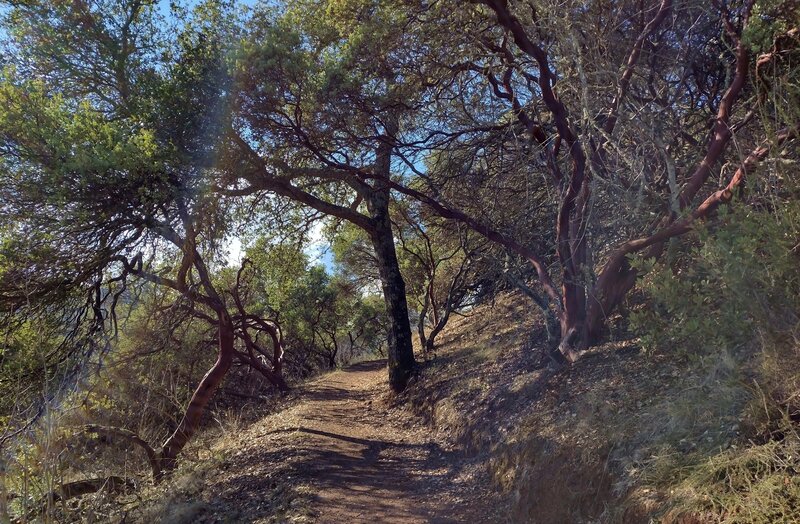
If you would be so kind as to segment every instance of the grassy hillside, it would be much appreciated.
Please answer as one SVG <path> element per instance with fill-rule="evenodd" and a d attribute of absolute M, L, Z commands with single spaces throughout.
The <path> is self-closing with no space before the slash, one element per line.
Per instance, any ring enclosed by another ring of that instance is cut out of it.
<path fill-rule="evenodd" d="M 800 508 L 800 482 L 796 426 L 761 386 L 765 383 L 763 357 L 728 354 L 712 363 L 655 353 L 643 353 L 635 339 L 607 343 L 571 367 L 557 367 L 543 357 L 542 334 L 531 330 L 529 305 L 520 296 L 508 295 L 458 320 L 447 330 L 437 355 L 425 365 L 419 382 L 406 394 L 414 410 L 441 436 L 463 448 L 484 482 L 493 486 L 508 522 L 795 522 Z"/>

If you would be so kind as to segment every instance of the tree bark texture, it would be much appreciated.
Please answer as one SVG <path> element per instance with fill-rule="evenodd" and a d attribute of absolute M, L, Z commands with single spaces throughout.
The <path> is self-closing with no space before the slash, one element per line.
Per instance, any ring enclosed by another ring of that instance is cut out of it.
<path fill-rule="evenodd" d="M 235 352 L 234 345 L 235 334 L 231 319 L 227 313 L 223 310 L 218 312 L 218 356 L 217 360 L 198 385 L 188 405 L 183 418 L 173 434 L 165 442 L 160 453 L 161 469 L 161 475 L 175 468 L 177 457 L 196 431 L 199 426 L 203 413 L 211 398 L 224 379 L 232 364 Z"/>
<path fill-rule="evenodd" d="M 412 336 L 410 325 L 405 283 L 401 274 L 395 247 L 388 207 L 389 194 L 388 189 L 375 193 L 367 201 L 368 209 L 372 217 L 374 228 L 369 234 L 376 254 L 386 309 L 391 325 L 389 333 L 388 350 L 389 383 L 393 391 L 400 392 L 404 390 L 415 365 Z"/>

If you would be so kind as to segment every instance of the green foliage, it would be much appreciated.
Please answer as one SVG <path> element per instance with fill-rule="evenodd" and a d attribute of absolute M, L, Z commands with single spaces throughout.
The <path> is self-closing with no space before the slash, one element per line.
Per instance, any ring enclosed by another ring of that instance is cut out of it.
<path fill-rule="evenodd" d="M 797 270 L 800 209 L 796 201 L 769 200 L 771 205 L 758 209 L 736 204 L 729 210 L 722 209 L 717 219 L 696 231 L 686 249 L 672 248 L 669 264 L 654 264 L 652 260 L 635 260 L 636 268 L 645 274 L 642 283 L 648 298 L 647 306 L 631 313 L 631 325 L 641 336 L 642 344 L 649 349 L 686 358 L 688 364 L 682 384 L 690 385 L 679 399 L 673 399 L 669 405 L 670 420 L 660 416 L 662 449 L 654 449 L 644 468 L 645 483 L 670 493 L 667 520 L 674 521 L 683 515 L 729 523 L 792 522 L 800 504 L 800 488 L 794 475 L 798 467 L 797 394 L 800 389 L 800 366 L 796 365 L 800 279 Z M 688 442 L 692 447 L 692 453 L 674 453 Z M 731 441 L 731 427 L 745 437 Z M 674 436 L 664 429 L 673 427 L 680 429 Z"/>
<path fill-rule="evenodd" d="M 61 0 L 49 1 L 33 0 L 14 3 L 3 23 L 24 53 L 24 66 L 34 76 L 48 79 L 54 89 L 69 98 L 90 98 L 95 107 L 104 112 L 120 112 L 132 115 L 137 108 L 142 78 L 154 74 L 159 61 L 157 54 L 167 35 L 164 18 L 160 16 L 156 3 L 151 1 L 122 2 L 111 0 L 77 3 Z"/>
<path fill-rule="evenodd" d="M 413 3 L 384 0 L 292 0 L 260 3 L 245 19 L 233 1 L 203 0 L 187 11 L 172 5 L 166 21 L 156 1 L 22 1 L 2 12 L 10 44 L 0 62 L 0 300 L 4 338 L 0 342 L 0 423 L 8 427 L 23 410 L 16 404 L 44 391 L 68 417 L 31 431 L 48 442 L 68 437 L 55 430 L 89 421 L 125 426 L 156 443 L 174 428 L 194 388 L 214 358 L 215 317 L 238 316 L 235 351 L 240 359 L 253 321 L 278 326 L 253 335 L 264 358 L 272 347 L 285 349 L 284 373 L 293 380 L 382 350 L 388 334 L 373 249 L 366 231 L 378 221 L 371 207 L 399 196 L 380 181 L 383 175 L 478 221 L 487 238 L 506 238 L 550 264 L 560 264 L 553 228 L 568 180 L 578 181 L 578 145 L 591 148 L 592 191 L 582 192 L 573 219 L 588 209 L 586 230 L 574 223 L 587 241 L 588 261 L 572 258 L 586 287 L 594 281 L 593 266 L 617 243 L 647 231 L 698 162 L 730 75 L 732 38 L 714 9 L 684 1 L 652 35 L 636 40 L 649 10 L 640 1 L 504 3 L 552 67 L 560 110 L 542 99 L 540 57 L 522 51 L 488 5 L 450 1 Z M 784 200 L 782 152 L 769 151 L 775 170 L 747 185 L 775 190 L 751 208 L 737 206 L 694 234 L 687 250 L 671 243 L 667 265 L 635 260 L 653 308 L 635 311 L 631 321 L 647 347 L 721 364 L 712 379 L 733 382 L 744 376 L 737 359 L 764 340 L 784 350 L 793 343 L 799 306 L 797 234 L 800 208 Z M 392 216 L 406 292 L 418 302 L 423 333 L 427 313 L 441 328 L 450 311 L 502 284 L 501 272 L 528 283 L 536 275 L 498 249 L 474 244 L 459 226 L 425 215 L 437 206 L 411 207 L 404 225 Z M 746 151 L 798 120 L 797 44 L 784 38 L 798 20 L 791 0 L 759 0 L 744 35 L 756 72 L 731 111 L 736 147 Z M 320 217 L 299 211 L 305 205 L 353 224 L 329 223 L 336 274 L 311 263 L 304 252 L 309 224 Z M 782 361 L 761 347 L 764 380 L 783 414 L 799 389 L 796 369 L 775 381 Z M 83 352 L 62 344 L 77 320 L 90 316 L 106 326 L 115 313 L 105 308 L 111 295 L 123 328 L 115 339 L 97 331 L 81 340 Z M 84 440 L 64 472 L 77 476 L 90 458 L 122 468 L 128 463 Z M 229 267 L 219 243 L 243 232 L 253 238 L 245 267 Z M 266 389 L 238 359 L 225 387 L 258 396 Z M 46 486 L 47 472 L 37 466 L 35 445 L 21 444 L 19 455 L 30 474 Z M 635 71 L 624 66 L 636 41 L 644 43 Z M 725 3 L 736 26 L 746 1 Z M 78 369 L 52 393 L 54 372 Z M 776 49 L 776 56 L 759 70 L 757 55 Z M 149 281 L 134 292 L 121 283 L 138 277 Z M 232 400 L 223 394 L 211 408 L 222 409 Z M 395 215 L 406 203 L 393 201 Z"/>
<path fill-rule="evenodd" d="M 651 306 L 636 311 L 630 316 L 633 330 L 642 334 L 642 343 L 648 348 L 674 352 L 692 357 L 702 357 L 722 351 L 739 349 L 753 342 L 759 334 L 784 332 L 794 327 L 800 292 L 800 276 L 797 271 L 797 225 L 800 218 L 800 207 L 793 202 L 775 213 L 759 211 L 736 205 L 730 213 L 722 210 L 719 221 L 698 231 L 691 247 L 671 265 L 654 265 L 652 261 L 638 260 L 633 263 L 644 274 L 643 287 L 652 300 Z"/>
<path fill-rule="evenodd" d="M 46 319 L 20 321 L 7 328 L 0 339 L 0 389 L 3 393 L 0 397 L 0 435 L 6 429 L 13 429 L 9 424 L 16 410 L 24 410 L 29 402 L 36 396 L 36 392 L 31 391 L 30 385 L 39 381 L 47 381 L 48 357 L 58 344 L 59 338 L 51 325 L 46 325 Z"/>
<path fill-rule="evenodd" d="M 754 3 L 752 15 L 753 23 L 749 25 L 744 35 L 746 41 L 754 53 L 761 53 L 768 52 L 772 47 L 777 37 L 796 27 L 800 21 L 800 13 L 797 9 L 797 5 L 791 0 L 763 0 Z"/>
<path fill-rule="evenodd" d="M 369 238 L 363 230 L 349 223 L 337 224 L 336 230 L 329 232 L 332 252 L 338 271 L 346 278 L 362 289 L 374 288 L 379 280 L 377 261 Z"/>
<path fill-rule="evenodd" d="M 277 320 L 285 338 L 288 363 L 295 363 L 294 373 L 307 374 L 309 362 L 320 359 L 320 366 L 329 367 L 334 363 L 346 362 L 361 355 L 378 352 L 384 340 L 383 325 L 383 306 L 380 301 L 362 293 L 345 275 L 330 275 L 322 266 L 310 264 L 307 256 L 296 245 L 272 244 L 261 238 L 247 252 L 252 264 L 250 306 L 253 313 Z"/>
<path fill-rule="evenodd" d="M 273 310 L 278 311 L 293 292 L 293 288 L 298 286 L 309 268 L 309 259 L 297 245 L 273 244 L 261 237 L 247 251 L 247 258 L 252 261 L 255 283 L 259 298 L 261 311 Z"/>

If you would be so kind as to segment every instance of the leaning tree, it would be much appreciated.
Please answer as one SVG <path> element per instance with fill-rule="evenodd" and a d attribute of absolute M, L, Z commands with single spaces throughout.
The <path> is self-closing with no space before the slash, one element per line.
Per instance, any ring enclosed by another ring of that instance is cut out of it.
<path fill-rule="evenodd" d="M 219 36 L 225 22 L 219 10 L 203 10 L 174 43 L 153 33 L 157 11 L 150 2 L 110 3 L 57 2 L 25 4 L 12 11 L 13 33 L 25 59 L 4 69 L 0 84 L 0 146 L 4 155 L 0 163 L 1 223 L 4 258 L 15 262 L 4 265 L 0 280 L 0 298 L 4 311 L 22 315 L 40 308 L 62 307 L 64 296 L 83 293 L 88 297 L 76 319 L 103 328 L 115 320 L 115 307 L 131 278 L 172 289 L 180 298 L 179 307 L 217 327 L 217 359 L 197 387 L 177 428 L 157 451 L 127 430 L 93 427 L 93 431 L 115 432 L 146 449 L 156 480 L 175 465 L 177 457 L 198 428 L 204 409 L 236 359 L 256 368 L 280 389 L 288 389 L 280 373 L 281 341 L 273 336 L 274 352 L 267 352 L 256 343 L 255 333 L 275 334 L 274 324 L 244 309 L 241 278 L 229 290 L 221 290 L 213 274 L 228 221 L 225 206 L 212 191 L 216 184 L 214 164 L 218 130 L 225 129 L 219 113 L 224 99 L 223 49 Z M 260 355 L 272 356 L 265 365 Z"/>

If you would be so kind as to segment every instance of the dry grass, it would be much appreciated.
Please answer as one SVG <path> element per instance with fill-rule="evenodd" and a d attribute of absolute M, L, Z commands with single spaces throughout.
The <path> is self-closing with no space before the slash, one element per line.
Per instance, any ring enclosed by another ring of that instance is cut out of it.
<path fill-rule="evenodd" d="M 712 456 L 697 464 L 680 469 L 686 474 L 671 487 L 674 508 L 668 513 L 667 520 L 679 515 L 709 515 L 717 522 L 729 524 L 740 523 L 765 524 L 798 522 L 800 518 L 800 480 L 797 476 L 799 466 L 800 442 L 795 434 L 781 441 L 773 440 L 761 445 L 750 444 L 741 448 L 736 447 Z"/>
<path fill-rule="evenodd" d="M 408 393 L 409 404 L 439 432 L 471 453 L 474 468 L 498 489 L 498 501 L 508 522 L 695 522 L 756 523 L 797 521 L 797 443 L 784 432 L 774 433 L 775 423 L 781 420 L 784 428 L 795 427 L 790 415 L 773 406 L 763 410 L 764 399 L 782 397 L 783 407 L 794 401 L 799 374 L 786 369 L 786 356 L 762 355 L 754 351 L 708 353 L 707 358 L 679 359 L 667 354 L 640 354 L 634 340 L 610 343 L 596 349 L 573 367 L 556 370 L 548 369 L 540 347 L 532 343 L 541 333 L 532 334 L 537 316 L 521 296 L 501 296 L 494 307 L 481 306 L 468 318 L 460 319 L 444 332 L 437 357 L 425 368 L 420 383 Z M 768 384 L 766 377 L 781 377 L 780 384 Z M 753 385 L 755 377 L 765 386 L 763 392 Z M 756 435 L 765 435 L 761 443 L 748 441 Z"/>
<path fill-rule="evenodd" d="M 596 349 L 575 365 L 554 370 L 535 341 L 543 339 L 535 311 L 519 295 L 500 296 L 495 306 L 480 306 L 468 317 L 456 318 L 442 334 L 436 356 L 424 364 L 420 376 L 402 396 L 376 402 L 372 408 L 390 413 L 411 411 L 430 437 L 459 457 L 459 490 L 474 503 L 496 513 L 495 522 L 637 523 L 641 522 L 755 524 L 800 522 L 800 439 L 796 432 L 800 401 L 800 358 L 783 350 L 786 341 L 772 341 L 770 351 L 709 352 L 705 359 L 681 360 L 666 354 L 641 354 L 634 341 L 617 341 Z M 117 520 L 126 515 L 126 522 L 203 522 L 222 502 L 230 522 L 249 513 L 248 504 L 257 504 L 272 516 L 264 522 L 315 522 L 312 485 L 282 481 L 283 476 L 293 475 L 293 459 L 275 453 L 273 463 L 258 464 L 256 475 L 269 471 L 269 488 L 257 496 L 227 494 L 224 503 L 210 486 L 222 481 L 234 486 L 254 458 L 241 450 L 256 443 L 271 457 L 271 443 L 257 436 L 263 434 L 263 406 L 244 416 L 222 414 L 187 451 L 182 468 L 166 485 L 147 488 L 136 497 L 118 500 Z M 289 418 L 298 399 L 294 393 L 274 407 L 270 424 L 297 426 Z"/>

